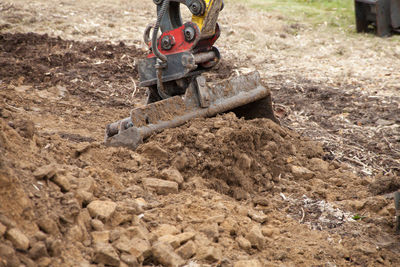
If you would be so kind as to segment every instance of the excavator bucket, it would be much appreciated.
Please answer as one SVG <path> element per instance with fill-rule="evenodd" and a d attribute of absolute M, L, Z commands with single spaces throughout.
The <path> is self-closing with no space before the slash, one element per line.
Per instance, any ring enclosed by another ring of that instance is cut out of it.
<path fill-rule="evenodd" d="M 233 111 L 239 115 L 249 119 L 257 117 L 265 117 L 277 121 L 273 113 L 270 90 L 264 87 L 260 83 L 260 77 L 258 72 L 252 72 L 247 74 L 241 75 L 228 79 L 213 83 L 207 82 L 204 76 L 197 76 L 187 89 L 184 95 L 175 96 L 137 108 L 133 109 L 129 117 L 110 124 L 106 126 L 105 144 L 111 146 L 124 146 L 135 150 L 143 140 L 153 134 L 161 131 L 165 129 L 179 126 L 194 118 L 215 116 L 217 114 L 230 111 Z"/>

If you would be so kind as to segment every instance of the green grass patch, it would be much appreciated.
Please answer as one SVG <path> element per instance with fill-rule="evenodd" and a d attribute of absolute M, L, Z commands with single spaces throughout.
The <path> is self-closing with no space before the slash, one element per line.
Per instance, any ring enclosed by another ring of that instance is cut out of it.
<path fill-rule="evenodd" d="M 325 24 L 334 27 L 339 27 L 345 30 L 350 30 L 354 31 L 355 24 L 354 5 L 354 1 L 350 0 L 285 0 L 281 1 L 273 0 L 230 0 L 236 2 L 240 2 L 251 7 L 271 12 L 278 13 L 286 17 L 290 20 L 302 21 L 317 25 Z"/>
<path fill-rule="evenodd" d="M 354 220 L 361 220 L 366 218 L 367 217 L 357 214 L 356 214 L 351 218 Z"/>

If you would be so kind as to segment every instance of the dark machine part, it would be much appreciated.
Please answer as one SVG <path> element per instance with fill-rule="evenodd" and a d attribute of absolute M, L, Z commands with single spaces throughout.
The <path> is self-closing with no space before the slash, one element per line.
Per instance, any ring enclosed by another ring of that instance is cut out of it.
<path fill-rule="evenodd" d="M 159 132 L 165 129 L 179 126 L 194 118 L 215 116 L 216 114 L 247 106 L 255 103 L 257 109 L 266 110 L 262 116 L 278 122 L 273 114 L 272 107 L 270 89 L 263 87 L 260 83 L 260 77 L 258 72 L 253 72 L 247 74 L 241 75 L 228 79 L 213 83 L 206 82 L 206 78 L 202 76 L 198 76 L 190 83 L 183 96 L 179 95 L 175 96 L 149 104 L 143 107 L 133 109 L 129 117 L 110 124 L 106 128 L 105 143 L 109 146 L 124 146 L 135 150 L 143 141 L 147 137 L 154 133 Z M 254 116 L 254 114 L 248 113 L 248 117 L 244 114 L 245 118 L 254 118 L 260 116 Z"/>
<path fill-rule="evenodd" d="M 366 32 L 370 31 L 374 29 L 377 35 L 381 37 L 389 36 L 393 32 L 400 32 L 400 0 L 355 0 L 355 6 L 356 26 L 357 32 Z"/>
<path fill-rule="evenodd" d="M 186 80 L 186 78 L 198 75 L 202 72 L 216 65 L 220 59 L 220 55 L 218 49 L 212 46 L 218 38 L 220 34 L 219 28 L 217 22 L 218 15 L 222 5 L 222 0 L 153 0 L 157 7 L 157 20 L 155 24 L 147 27 L 144 34 L 144 40 L 148 45 L 151 51 L 147 58 L 140 61 L 138 65 L 140 80 L 140 86 L 149 87 L 149 93 L 148 104 L 156 100 L 165 99 L 175 95 L 182 94 L 182 86 L 175 86 L 177 80 Z M 186 5 L 193 15 L 192 22 L 182 23 L 180 11 L 180 5 Z M 162 34 L 159 38 L 157 35 L 159 28 Z M 150 39 L 151 28 L 153 30 L 152 35 Z"/>
<path fill-rule="evenodd" d="M 148 87 L 149 91 L 148 103 L 144 106 L 132 109 L 129 117 L 107 125 L 105 136 L 105 144 L 111 146 L 124 146 L 134 149 L 146 138 L 152 134 L 167 128 L 177 127 L 194 118 L 215 116 L 219 113 L 234 111 L 237 115 L 248 119 L 259 118 L 268 118 L 279 123 L 273 113 L 270 90 L 262 86 L 259 73 L 255 72 L 240 75 L 223 80 L 206 82 L 206 76 L 202 73 L 216 65 L 221 57 L 217 48 L 213 46 L 220 35 L 220 31 L 217 21 L 218 15 L 224 6 L 222 0 L 152 0 L 157 6 L 157 20 L 154 25 L 149 25 L 145 30 L 144 39 L 151 53 L 137 65 L 140 78 L 140 86 Z M 193 15 L 191 22 L 182 23 L 180 12 L 180 7 L 183 3 Z M 156 34 L 161 30 L 161 35 Z"/>

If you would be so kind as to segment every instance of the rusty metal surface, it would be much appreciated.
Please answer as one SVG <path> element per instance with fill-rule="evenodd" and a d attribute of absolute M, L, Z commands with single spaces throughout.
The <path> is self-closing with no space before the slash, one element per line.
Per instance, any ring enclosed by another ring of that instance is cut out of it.
<path fill-rule="evenodd" d="M 400 0 L 391 0 L 391 19 L 392 27 L 396 29 L 399 28 L 400 28 Z"/>
<path fill-rule="evenodd" d="M 257 71 L 244 75 L 242 75 L 215 83 L 205 83 L 204 77 L 197 77 L 195 81 L 191 83 L 184 96 L 176 96 L 141 107 L 132 110 L 130 117 L 111 124 L 107 126 L 105 144 L 112 146 L 125 146 L 134 149 L 147 137 L 156 132 L 159 132 L 165 129 L 179 126 L 194 118 L 203 117 L 209 117 L 256 101 L 270 96 L 270 90 L 260 85 L 260 77 Z"/>
<path fill-rule="evenodd" d="M 201 38 L 207 38 L 211 36 L 215 33 L 216 23 L 217 25 L 218 16 L 222 6 L 223 2 L 223 0 L 213 0 L 213 2 L 209 11 L 208 12 L 204 21 L 203 27 L 201 31 Z"/>
<path fill-rule="evenodd" d="M 217 57 L 217 53 L 216 55 L 215 51 L 208 51 L 210 52 L 205 52 L 194 54 L 194 60 L 196 64 L 203 63 L 203 62 L 207 62 L 216 58 Z"/>

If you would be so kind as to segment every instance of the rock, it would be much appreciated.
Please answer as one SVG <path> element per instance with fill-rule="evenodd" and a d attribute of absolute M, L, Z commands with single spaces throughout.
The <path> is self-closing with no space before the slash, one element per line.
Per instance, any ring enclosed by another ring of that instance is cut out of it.
<path fill-rule="evenodd" d="M 237 222 L 233 219 L 229 217 L 223 221 L 220 225 L 220 228 L 223 229 L 224 232 L 232 236 L 236 235 L 238 227 L 238 226 Z"/>
<path fill-rule="evenodd" d="M 204 226 L 200 227 L 199 231 L 205 234 L 209 239 L 213 241 L 217 241 L 219 236 L 219 232 L 218 225 L 217 223 L 211 223 L 213 224 L 202 225 Z"/>
<path fill-rule="evenodd" d="M 128 253 L 132 255 L 138 259 L 140 261 L 142 261 L 151 255 L 151 246 L 149 242 L 149 241 L 143 239 L 135 238 L 130 239 L 126 236 L 122 236 L 113 244 L 115 248 L 122 252 Z"/>
<path fill-rule="evenodd" d="M 35 260 L 39 258 L 44 256 L 47 257 L 48 255 L 46 246 L 44 242 L 40 241 L 41 242 L 36 242 L 29 251 L 29 257 Z"/>
<path fill-rule="evenodd" d="M 348 203 L 347 204 L 352 208 L 358 211 L 362 210 L 365 206 L 366 202 L 365 200 L 350 200 L 346 202 Z"/>
<path fill-rule="evenodd" d="M 264 246 L 265 240 L 259 227 L 255 225 L 251 228 L 250 232 L 246 235 L 246 239 L 251 243 L 252 247 L 254 247 L 260 250 L 262 250 Z"/>
<path fill-rule="evenodd" d="M 310 167 L 311 170 L 314 171 L 327 172 L 329 169 L 329 163 L 319 158 L 312 158 L 309 163 Z"/>
<path fill-rule="evenodd" d="M 179 214 L 176 216 L 176 220 L 179 222 L 182 222 L 183 221 L 183 217 Z"/>
<path fill-rule="evenodd" d="M 242 188 L 238 187 L 234 187 L 232 188 L 234 200 L 235 199 L 239 201 L 242 200 L 245 200 L 249 198 L 250 196 L 250 194 Z"/>
<path fill-rule="evenodd" d="M 6 232 L 6 238 L 11 241 L 15 248 L 17 249 L 26 251 L 29 247 L 30 242 L 29 241 L 29 240 L 24 233 L 22 233 L 19 229 L 15 228 L 12 228 Z"/>
<path fill-rule="evenodd" d="M 82 229 L 79 225 L 73 225 L 68 231 L 66 236 L 68 240 L 78 242 L 82 242 L 84 239 L 84 235 Z"/>
<path fill-rule="evenodd" d="M 117 253 L 113 247 L 110 244 L 106 243 L 97 243 L 95 246 L 94 256 L 93 260 L 95 263 L 107 265 L 112 266 L 119 266 L 120 262 L 119 257 Z"/>
<path fill-rule="evenodd" d="M 112 227 L 115 227 L 125 223 L 128 223 L 132 221 L 133 215 L 121 212 L 116 211 L 113 215 L 112 217 L 111 215 L 110 223 Z"/>
<path fill-rule="evenodd" d="M 91 222 L 91 227 L 96 231 L 102 231 L 104 230 L 104 226 L 103 222 L 97 219 L 92 219 Z"/>
<path fill-rule="evenodd" d="M 222 215 L 218 215 L 207 218 L 208 219 L 204 222 L 211 223 L 215 223 L 219 224 L 223 223 L 224 219 L 225 221 L 225 216 L 223 213 Z M 222 209 L 226 209 L 226 207 L 221 207 Z M 220 208 L 219 206 L 218 208 Z"/>
<path fill-rule="evenodd" d="M 183 244 L 190 240 L 193 240 L 196 234 L 195 232 L 186 232 L 179 234 L 175 236 L 179 243 L 179 244 Z"/>
<path fill-rule="evenodd" d="M 121 261 L 123 261 L 127 266 L 132 267 L 139 267 L 140 265 L 136 257 L 132 255 L 124 253 L 122 253 L 120 257 Z"/>
<path fill-rule="evenodd" d="M 176 157 L 173 160 L 172 165 L 177 169 L 180 171 L 181 171 L 187 167 L 188 165 L 188 160 L 186 154 L 182 152 L 178 152 Z"/>
<path fill-rule="evenodd" d="M 237 161 L 238 167 L 242 170 L 249 170 L 251 166 L 252 162 L 251 158 L 247 155 L 243 153 L 239 155 Z"/>
<path fill-rule="evenodd" d="M 148 208 L 149 204 L 148 205 L 147 201 L 142 198 L 137 198 L 134 200 L 136 204 L 139 208 L 143 210 Z"/>
<path fill-rule="evenodd" d="M 313 172 L 308 169 L 304 167 L 292 165 L 291 167 L 291 171 L 295 177 L 299 178 L 300 179 L 306 179 L 306 180 L 310 179 L 314 176 L 314 172 Z"/>
<path fill-rule="evenodd" d="M 280 229 L 276 228 L 270 226 L 266 226 L 261 229 L 263 235 L 267 237 L 273 237 L 275 235 L 279 234 L 279 230 Z"/>
<path fill-rule="evenodd" d="M 375 123 L 380 126 L 387 126 L 395 124 L 395 121 L 393 120 L 389 120 L 381 119 L 381 118 L 377 120 L 376 119 Z"/>
<path fill-rule="evenodd" d="M 74 156 L 77 157 L 78 157 L 87 152 L 92 148 L 93 148 L 93 144 L 86 142 L 81 142 L 83 143 L 79 143 L 76 148 L 74 152 Z"/>
<path fill-rule="evenodd" d="M 113 243 L 113 246 L 117 249 L 122 252 L 130 253 L 130 250 L 132 245 L 131 238 L 130 240 L 127 236 L 123 235 L 117 240 Z"/>
<path fill-rule="evenodd" d="M 195 255 L 197 248 L 196 244 L 192 241 L 191 240 L 189 241 L 176 250 L 176 253 L 184 259 L 186 259 L 185 260 L 190 258 L 194 255 Z"/>
<path fill-rule="evenodd" d="M 96 187 L 96 183 L 94 179 L 92 177 L 88 176 L 89 177 L 81 178 L 78 181 L 78 187 L 79 189 L 87 192 L 92 193 L 95 191 Z"/>
<path fill-rule="evenodd" d="M 152 250 L 153 257 L 157 260 L 157 262 L 163 265 L 164 266 L 169 266 L 174 267 L 183 265 L 186 262 L 176 253 L 175 253 L 171 245 L 161 242 L 157 242 L 153 245 Z"/>
<path fill-rule="evenodd" d="M 12 247 L 2 243 L 0 243 L 0 266 L 20 266 L 20 261 L 16 255 L 15 251 Z M 5 264 L 3 265 L 2 265 L 4 262 L 5 260 Z"/>
<path fill-rule="evenodd" d="M 94 231 L 90 233 L 92 238 L 92 242 L 95 243 L 108 243 L 110 239 L 110 231 Z"/>
<path fill-rule="evenodd" d="M 322 266 L 327 267 L 337 267 L 337 265 L 335 263 L 331 262 L 327 261 L 329 262 L 327 262 Z M 380 262 L 378 258 L 377 261 L 378 262 L 382 263 L 384 262 Z"/>
<path fill-rule="evenodd" d="M 54 236 L 59 234 L 59 229 L 56 222 L 48 217 L 44 217 L 40 219 L 39 218 L 38 224 L 39 228 L 46 233 Z"/>
<path fill-rule="evenodd" d="M 129 238 L 133 238 L 136 237 L 136 238 L 148 240 L 149 234 L 149 232 L 144 226 L 140 225 L 138 226 L 134 226 L 127 228 L 124 234 Z"/>
<path fill-rule="evenodd" d="M 169 235 L 164 235 L 159 238 L 158 237 L 158 241 L 169 244 L 175 249 L 179 247 L 180 245 L 180 243 L 178 239 L 173 235 L 171 235 L 167 234 Z"/>
<path fill-rule="evenodd" d="M 179 233 L 179 231 L 175 226 L 167 224 L 160 224 L 155 231 L 153 231 L 156 235 L 156 236 L 160 237 L 166 235 L 175 235 Z"/>
<path fill-rule="evenodd" d="M 89 213 L 88 209 L 85 208 L 80 210 L 79 214 L 76 219 L 77 224 L 81 227 L 85 235 L 87 235 L 87 231 L 91 229 L 91 217 Z"/>
<path fill-rule="evenodd" d="M 65 220 L 70 221 L 75 219 L 75 217 L 79 215 L 81 208 L 80 204 L 76 198 L 75 197 L 73 192 L 66 192 L 62 197 L 61 203 L 65 205 L 64 206 L 63 208 L 65 209 L 63 217 Z"/>
<path fill-rule="evenodd" d="M 123 228 L 122 229 L 121 231 L 120 227 L 117 227 L 113 228 L 110 232 L 110 242 L 114 242 L 115 241 L 121 237 Z"/>
<path fill-rule="evenodd" d="M 197 253 L 196 258 L 200 260 L 204 260 L 213 263 L 211 262 L 215 262 L 221 260 L 222 256 L 222 252 L 220 249 L 213 246 L 204 246 L 199 248 Z"/>
<path fill-rule="evenodd" d="M 240 205 L 239 205 L 235 207 L 235 209 L 239 215 L 243 216 L 247 216 L 248 214 L 248 208 L 244 206 Z"/>
<path fill-rule="evenodd" d="M 25 264 L 22 266 L 31 267 L 35 267 L 39 266 L 35 263 L 36 262 L 27 256 L 21 253 L 20 254 L 19 252 L 18 257 L 22 264 Z M 47 255 L 46 257 L 48 257 Z"/>
<path fill-rule="evenodd" d="M 253 203 L 258 205 L 265 206 L 269 206 L 270 204 L 270 200 L 266 197 L 261 196 L 257 196 L 253 198 Z"/>
<path fill-rule="evenodd" d="M 172 235 L 170 234 L 164 235 L 158 238 L 158 241 L 169 244 L 175 249 L 179 247 L 183 244 L 192 239 L 193 240 L 195 236 L 195 233 L 193 232 L 187 232 L 180 234 L 176 235 Z"/>
<path fill-rule="evenodd" d="M 200 189 L 204 188 L 205 182 L 205 180 L 200 176 L 196 175 L 191 177 L 190 177 L 186 183 L 184 184 L 184 188 L 187 189 L 193 190 L 194 189 Z"/>
<path fill-rule="evenodd" d="M 17 227 L 16 223 L 15 222 L 4 215 L 0 213 L 0 223 L 7 227 L 8 228 L 13 228 Z"/>
<path fill-rule="evenodd" d="M 94 218 L 98 218 L 102 220 L 108 220 L 114 213 L 116 209 L 117 205 L 117 204 L 111 201 L 107 201 L 95 200 L 90 203 L 87 207 L 91 216 Z"/>
<path fill-rule="evenodd" d="M 88 247 L 92 245 L 92 242 L 90 238 L 86 239 L 82 241 L 83 246 Z"/>
<path fill-rule="evenodd" d="M 367 244 L 358 244 L 355 248 L 355 250 L 360 252 L 366 255 L 376 255 L 377 251 L 376 246 L 369 244 L 365 243 Z"/>
<path fill-rule="evenodd" d="M 237 244 L 238 242 L 239 247 L 245 250 L 247 250 L 251 249 L 251 245 L 250 241 L 245 238 L 241 236 L 239 236 L 236 238 Z"/>
<path fill-rule="evenodd" d="M 79 202 L 84 205 L 88 205 L 89 203 L 93 201 L 93 194 L 84 190 L 79 189 L 79 190 L 76 191 L 75 195 Z"/>
<path fill-rule="evenodd" d="M 42 166 L 38 168 L 34 171 L 33 176 L 37 179 L 49 179 L 56 175 L 56 174 L 58 170 L 56 166 L 57 165 L 51 164 L 43 166 Z"/>
<path fill-rule="evenodd" d="M 167 181 L 159 179 L 153 178 L 146 178 L 142 181 L 144 186 L 147 190 L 154 191 L 158 194 L 162 195 L 166 195 L 172 193 L 178 193 L 178 183 L 171 181 Z"/>
<path fill-rule="evenodd" d="M 153 159 L 168 159 L 168 152 L 160 147 L 158 144 L 151 142 L 150 142 L 143 145 L 139 148 L 143 155 L 148 158 Z"/>
<path fill-rule="evenodd" d="M 38 267 L 45 267 L 50 266 L 52 262 L 51 258 L 47 257 L 41 257 L 37 262 Z"/>
<path fill-rule="evenodd" d="M 144 259 L 148 258 L 151 254 L 151 246 L 150 242 L 144 239 L 134 238 L 130 240 L 132 241 L 130 242 L 134 245 L 133 246 L 130 250 L 130 253 L 139 259 Z"/>
<path fill-rule="evenodd" d="M 151 204 L 150 206 L 143 198 L 138 198 L 133 200 L 128 203 L 129 207 L 127 208 L 127 212 L 130 214 L 135 215 L 139 215 L 144 213 L 145 211 L 145 209 L 147 209 L 151 208 Z"/>
<path fill-rule="evenodd" d="M 53 257 L 57 257 L 60 256 L 63 249 L 63 242 L 59 239 L 55 239 L 57 240 L 52 240 L 48 242 L 46 239 L 46 245 L 48 249 L 49 254 Z"/>
<path fill-rule="evenodd" d="M 18 122 L 20 123 L 15 123 L 18 125 L 15 125 L 18 130 L 18 132 L 22 137 L 32 139 L 36 132 L 36 130 L 34 122 L 28 119 L 24 119 L 20 121 Z"/>
<path fill-rule="evenodd" d="M 85 235 L 83 229 L 78 225 L 73 225 L 72 227 L 68 229 L 67 235 L 66 235 L 68 240 L 77 242 L 81 242 L 85 239 Z"/>
<path fill-rule="evenodd" d="M 251 259 L 253 260 L 241 260 L 236 262 L 233 266 L 234 267 L 262 267 L 261 263 L 257 260 L 255 259 Z"/>
<path fill-rule="evenodd" d="M 55 184 L 59 186 L 62 192 L 67 192 L 71 190 L 71 185 L 67 176 L 61 175 L 58 174 L 58 175 L 53 176 L 52 180 Z"/>
<path fill-rule="evenodd" d="M 249 210 L 248 212 L 248 216 L 255 221 L 262 224 L 266 222 L 268 220 L 268 216 L 263 213 L 254 211 L 255 210 Z"/>
<path fill-rule="evenodd" d="M 34 236 L 35 239 L 39 241 L 44 241 L 46 239 L 47 235 L 43 232 L 41 231 L 37 231 Z"/>
<path fill-rule="evenodd" d="M 4 225 L 0 223 L 0 237 L 4 235 L 6 231 L 7 227 Z"/>
<path fill-rule="evenodd" d="M 170 167 L 172 168 L 165 169 L 161 171 L 161 176 L 166 179 L 170 181 L 172 181 L 178 183 L 178 185 L 182 184 L 184 181 L 182 174 L 174 167 Z"/>

